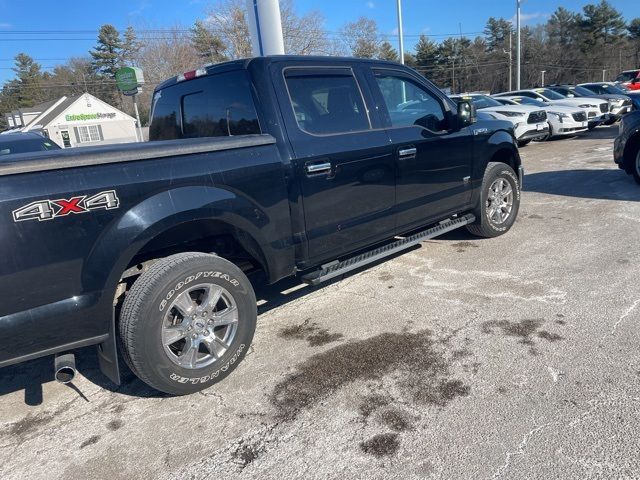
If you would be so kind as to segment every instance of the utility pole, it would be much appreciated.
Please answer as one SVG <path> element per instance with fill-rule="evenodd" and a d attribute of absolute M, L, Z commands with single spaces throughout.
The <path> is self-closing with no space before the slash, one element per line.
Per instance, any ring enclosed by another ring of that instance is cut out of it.
<path fill-rule="evenodd" d="M 545 70 L 541 71 L 542 79 L 542 81 L 541 86 L 544 87 L 545 85 L 545 75 L 546 71 Z"/>
<path fill-rule="evenodd" d="M 397 0 L 398 37 L 399 37 L 399 53 L 401 65 L 405 63 L 404 56 L 404 50 L 403 31 L 402 10 L 402 6 L 401 4 L 402 0 Z"/>
<path fill-rule="evenodd" d="M 509 49 L 508 51 L 504 50 L 503 49 L 504 53 L 509 55 L 509 91 L 513 91 L 513 80 L 512 82 L 513 76 L 512 72 L 513 68 L 513 58 L 512 35 L 512 31 L 510 31 L 509 34 Z"/>
<path fill-rule="evenodd" d="M 606 71 L 608 70 L 604 69 L 603 70 L 602 82 L 605 82 L 606 80 Z"/>
<path fill-rule="evenodd" d="M 453 57 L 452 70 L 452 82 L 451 93 L 454 94 L 455 94 L 455 56 Z"/>
<path fill-rule="evenodd" d="M 516 0 L 517 4 L 516 20 L 517 38 L 517 56 L 516 77 L 516 89 L 519 90 L 521 89 L 521 0 Z"/>

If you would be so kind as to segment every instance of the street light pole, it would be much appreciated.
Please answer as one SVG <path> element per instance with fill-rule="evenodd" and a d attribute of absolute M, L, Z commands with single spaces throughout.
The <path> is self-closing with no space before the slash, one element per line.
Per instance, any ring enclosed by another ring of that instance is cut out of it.
<path fill-rule="evenodd" d="M 602 81 L 605 82 L 606 80 L 606 71 L 608 70 L 604 69 L 603 70 L 603 74 Z"/>
<path fill-rule="evenodd" d="M 519 90 L 521 89 L 521 0 L 516 0 L 517 4 L 516 20 L 517 38 L 517 46 L 516 77 L 516 89 Z"/>
<path fill-rule="evenodd" d="M 509 34 L 509 49 L 508 51 L 504 50 L 504 53 L 509 55 L 509 91 L 513 91 L 513 80 L 512 82 L 513 76 L 513 56 L 512 35 L 512 31 L 510 31 Z"/>
<path fill-rule="evenodd" d="M 403 64 L 405 63 L 404 58 L 404 49 L 403 32 L 402 9 L 401 0 L 397 0 L 397 7 L 398 27 L 399 45 L 399 49 L 400 63 Z"/>
<path fill-rule="evenodd" d="M 545 85 L 545 75 L 546 71 L 544 69 L 542 72 L 541 70 L 542 78 L 542 82 L 541 86 L 544 87 Z"/>

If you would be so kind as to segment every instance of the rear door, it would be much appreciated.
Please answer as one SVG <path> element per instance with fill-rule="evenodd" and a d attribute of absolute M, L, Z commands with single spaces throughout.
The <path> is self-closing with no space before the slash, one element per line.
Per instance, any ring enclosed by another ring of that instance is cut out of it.
<path fill-rule="evenodd" d="M 272 66 L 272 73 L 287 132 L 295 155 L 293 164 L 302 195 L 309 263 L 315 263 L 342 255 L 378 241 L 393 234 L 395 223 L 393 213 L 395 202 L 395 165 L 392 147 L 376 113 L 367 102 L 368 90 L 357 67 L 342 65 L 314 65 L 303 61 L 299 66 Z"/>
<path fill-rule="evenodd" d="M 471 179 L 473 163 L 473 139 L 470 127 L 457 130 L 448 100 L 416 75 L 406 70 L 385 67 L 369 69 L 369 82 L 382 112 L 393 148 L 397 171 L 396 210 L 398 231 L 405 231 L 458 212 L 469 204 L 471 197 Z"/>

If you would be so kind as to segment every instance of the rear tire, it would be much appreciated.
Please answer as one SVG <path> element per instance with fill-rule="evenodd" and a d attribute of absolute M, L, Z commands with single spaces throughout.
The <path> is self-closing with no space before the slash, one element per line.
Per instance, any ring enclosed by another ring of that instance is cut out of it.
<path fill-rule="evenodd" d="M 519 209 L 521 192 L 518 178 L 512 168 L 506 164 L 497 162 L 492 162 L 487 165 L 483 178 L 480 194 L 479 205 L 475 210 L 476 222 L 467 226 L 468 231 L 477 236 L 485 238 L 492 238 L 502 235 L 510 230 L 516 219 Z"/>
<path fill-rule="evenodd" d="M 123 353 L 134 374 L 153 388 L 172 395 L 185 395 L 204 389 L 222 380 L 233 371 L 245 356 L 253 338 L 257 317 L 256 298 L 250 282 L 239 268 L 227 260 L 203 253 L 182 253 L 159 260 L 137 279 L 125 298 L 119 321 L 119 336 Z"/>
<path fill-rule="evenodd" d="M 636 152 L 635 163 L 633 167 L 632 172 L 634 178 L 637 183 L 640 184 L 640 145 L 638 145 L 638 151 Z"/>

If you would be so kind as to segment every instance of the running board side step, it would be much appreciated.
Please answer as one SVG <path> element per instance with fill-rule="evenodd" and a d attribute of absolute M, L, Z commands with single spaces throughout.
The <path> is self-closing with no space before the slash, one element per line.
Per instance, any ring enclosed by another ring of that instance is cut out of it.
<path fill-rule="evenodd" d="M 476 217 L 472 214 L 467 214 L 460 217 L 446 220 L 433 227 L 408 237 L 404 237 L 397 241 L 392 243 L 366 252 L 339 262 L 335 261 L 319 269 L 302 276 L 300 280 L 309 285 L 316 285 L 334 278 L 386 257 L 390 256 L 407 249 L 425 240 L 433 238 L 463 226 L 474 222 Z"/>

